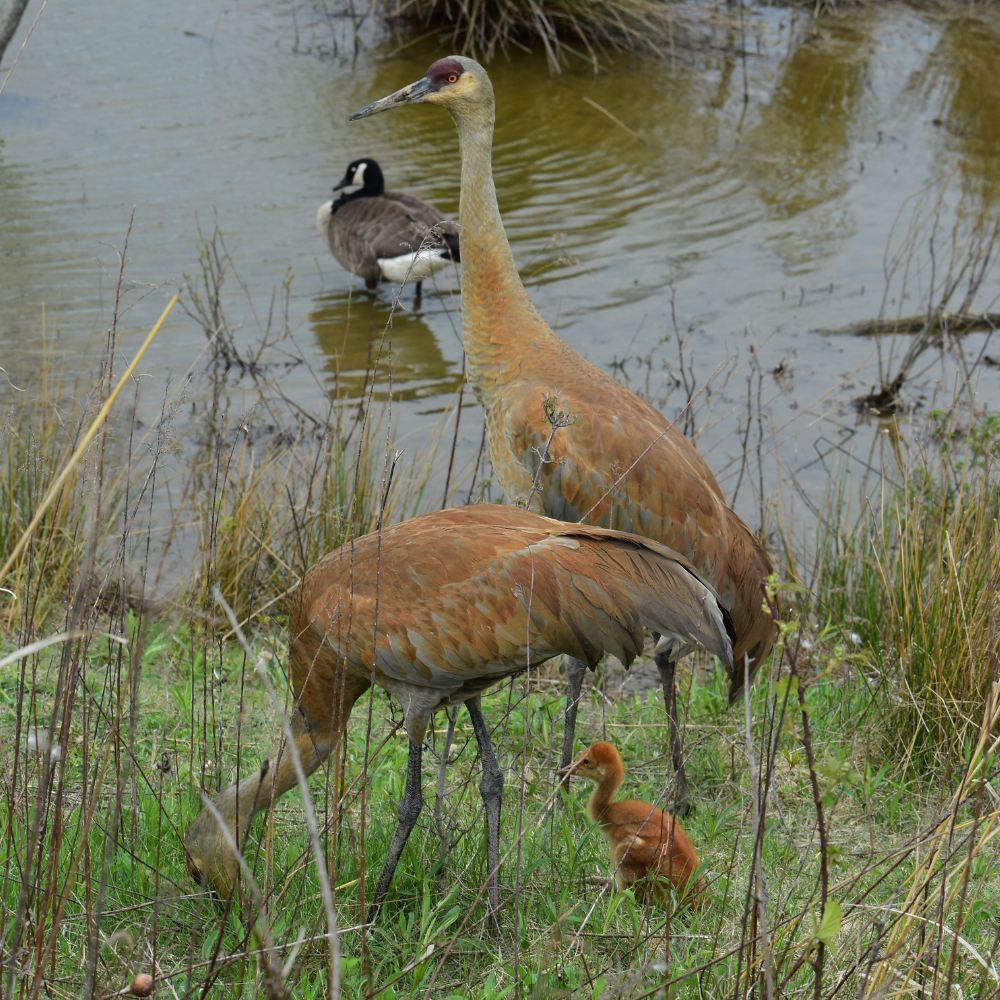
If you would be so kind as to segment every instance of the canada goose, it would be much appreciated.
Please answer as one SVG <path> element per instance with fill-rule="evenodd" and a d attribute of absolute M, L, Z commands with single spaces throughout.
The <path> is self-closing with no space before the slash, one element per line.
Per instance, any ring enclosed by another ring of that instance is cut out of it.
<path fill-rule="evenodd" d="M 377 162 L 369 157 L 350 163 L 343 179 L 333 187 L 334 193 L 346 187 L 358 188 L 322 205 L 317 212 L 317 227 L 328 243 L 333 256 L 346 270 L 363 278 L 368 289 L 374 289 L 383 279 L 401 284 L 406 280 L 416 281 L 416 295 L 420 295 L 422 281 L 451 262 L 459 263 L 459 228 L 432 205 L 406 193 L 385 191 L 383 174 Z"/>
<path fill-rule="evenodd" d="M 562 520 L 593 523 L 650 537 L 682 553 L 717 590 L 736 627 L 734 667 L 729 676 L 730 705 L 741 694 L 747 674 L 751 681 L 775 641 L 776 626 L 764 602 L 763 585 L 773 568 L 760 542 L 726 503 L 713 473 L 690 440 L 660 412 L 575 352 L 549 328 L 531 301 L 519 277 L 499 212 L 491 162 L 495 109 L 493 86 L 483 66 L 466 56 L 451 56 L 434 62 L 422 79 L 350 115 L 352 121 L 403 105 L 429 102 L 444 107 L 451 115 L 458 129 L 462 162 L 460 213 L 463 246 L 462 315 L 467 377 L 484 409 L 492 468 L 507 501 L 531 497 L 531 509 Z M 685 650 L 673 642 L 660 642 L 655 655 L 663 686 L 681 803 L 687 796 L 674 694 L 675 664 Z M 572 761 L 575 715 L 585 669 L 583 661 L 571 659 L 562 764 Z M 554 397 L 575 422 L 554 435 L 541 401 Z M 541 452 L 551 439 L 550 456 L 537 474 Z"/>
<path fill-rule="evenodd" d="M 607 650 L 628 664 L 643 650 L 645 627 L 704 648 L 731 664 L 731 624 L 717 597 L 681 556 L 652 540 L 599 528 L 558 522 L 515 507 L 472 505 L 426 514 L 364 536 L 320 559 L 305 575 L 292 603 L 289 620 L 289 671 L 294 692 L 293 732 L 305 773 L 313 773 L 336 748 L 354 704 L 373 683 L 390 692 L 402 706 L 409 751 L 404 794 L 397 811 L 398 822 L 372 901 L 375 909 L 384 901 L 405 843 L 422 810 L 421 755 L 430 718 L 434 711 L 464 702 L 470 712 L 482 763 L 481 791 L 487 828 L 488 908 L 495 913 L 499 904 L 499 841 L 503 780 L 480 707 L 480 693 L 498 682 L 563 652 L 583 657 L 594 665 Z M 215 812 L 205 809 L 189 827 L 184 840 L 191 872 L 199 883 L 209 882 L 227 899 L 233 891 L 239 864 L 228 844 L 245 844 L 252 816 L 298 783 L 294 764 L 286 751 L 273 774 L 266 766 L 215 797 Z M 215 817 L 220 815 L 228 827 L 228 843 Z"/>

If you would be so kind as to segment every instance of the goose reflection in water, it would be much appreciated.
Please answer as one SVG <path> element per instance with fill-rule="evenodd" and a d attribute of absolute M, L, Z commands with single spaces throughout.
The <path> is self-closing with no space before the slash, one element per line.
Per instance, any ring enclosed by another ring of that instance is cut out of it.
<path fill-rule="evenodd" d="M 447 360 L 439 347 L 438 336 L 423 317 L 432 315 L 444 336 L 450 335 L 450 325 L 444 313 L 407 312 L 398 307 L 392 317 L 392 330 L 382 338 L 391 314 L 389 304 L 362 296 L 336 293 L 318 297 L 309 315 L 310 326 L 327 361 L 328 384 L 344 398 L 359 398 L 367 393 L 381 345 L 382 354 L 375 372 L 374 401 L 382 402 L 389 398 L 390 371 L 393 401 L 410 401 L 457 392 L 462 378 L 461 360 Z"/>

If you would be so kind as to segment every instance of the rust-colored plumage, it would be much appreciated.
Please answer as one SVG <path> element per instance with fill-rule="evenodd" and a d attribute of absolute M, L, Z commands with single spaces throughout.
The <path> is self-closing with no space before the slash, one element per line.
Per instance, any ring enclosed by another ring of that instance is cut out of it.
<path fill-rule="evenodd" d="M 582 753 L 576 761 L 562 770 L 594 781 L 596 785 L 588 804 L 588 813 L 592 822 L 599 824 L 610 845 L 610 856 L 619 889 L 634 887 L 639 893 L 663 902 L 663 886 L 656 883 L 658 878 L 668 878 L 685 902 L 700 906 L 705 888 L 701 877 L 692 882 L 701 864 L 689 838 L 676 819 L 647 803 L 635 800 L 612 801 L 624 777 L 624 769 L 619 753 L 613 745 L 598 741 Z"/>
<path fill-rule="evenodd" d="M 516 269 L 498 209 L 491 162 L 494 109 L 493 87 L 483 67 L 470 58 L 454 56 L 434 62 L 423 79 L 354 114 L 351 120 L 406 103 L 440 104 L 452 115 L 458 130 L 462 159 L 460 222 L 462 237 L 462 313 L 468 377 L 484 410 L 493 470 L 508 502 L 531 496 L 534 477 L 551 430 L 542 404 L 545 398 L 558 397 L 558 408 L 575 416 L 575 423 L 556 432 L 531 509 L 565 521 L 584 521 L 653 538 L 684 554 L 713 585 L 732 616 L 736 632 L 734 667 L 729 678 L 730 703 L 738 697 L 744 684 L 746 658 L 751 679 L 774 643 L 775 625 L 765 606 L 762 584 L 772 570 L 768 557 L 752 533 L 725 502 L 715 477 L 695 447 L 664 415 L 576 353 L 552 332 L 528 297 Z M 673 666 L 683 649 L 661 649 L 658 658 L 673 722 Z M 572 720 L 568 717 L 564 764 L 572 757 Z M 674 725 L 675 765 L 681 766 Z"/>
<path fill-rule="evenodd" d="M 479 707 L 479 693 L 497 681 L 564 652 L 594 663 L 607 651 L 629 663 L 643 648 L 643 627 L 731 660 L 731 625 L 713 590 L 701 581 L 687 560 L 654 541 L 618 532 L 557 522 L 516 508 L 478 505 L 429 514 L 364 537 L 322 558 L 305 576 L 290 615 L 290 671 L 296 699 L 293 727 L 306 772 L 314 771 L 334 748 L 353 705 L 373 681 L 400 700 L 410 741 L 410 764 L 399 826 L 375 896 L 376 905 L 385 897 L 400 852 L 420 810 L 420 752 L 431 713 L 463 701 L 470 708 L 484 766 L 483 796 L 487 807 L 491 907 L 498 903 L 499 824 L 502 775 L 493 757 Z M 239 843 L 244 842 L 252 815 L 295 784 L 294 770 L 286 757 L 272 773 L 267 768 L 221 793 L 215 803 Z M 193 875 L 228 896 L 236 877 L 237 861 L 229 852 L 209 810 L 199 816 L 184 839 Z"/>

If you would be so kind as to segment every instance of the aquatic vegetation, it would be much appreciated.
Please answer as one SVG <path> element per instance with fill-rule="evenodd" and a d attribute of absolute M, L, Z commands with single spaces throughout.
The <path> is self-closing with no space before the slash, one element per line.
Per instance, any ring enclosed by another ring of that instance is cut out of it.
<path fill-rule="evenodd" d="M 395 0 L 387 7 L 390 18 L 410 20 L 451 30 L 451 44 L 460 53 L 489 62 L 499 53 L 538 42 L 543 46 L 551 72 L 560 73 L 571 55 L 589 61 L 597 72 L 601 50 L 627 51 L 642 50 L 660 55 L 672 52 L 675 46 L 689 45 L 694 34 L 705 31 L 712 14 L 697 7 L 674 0 Z"/>

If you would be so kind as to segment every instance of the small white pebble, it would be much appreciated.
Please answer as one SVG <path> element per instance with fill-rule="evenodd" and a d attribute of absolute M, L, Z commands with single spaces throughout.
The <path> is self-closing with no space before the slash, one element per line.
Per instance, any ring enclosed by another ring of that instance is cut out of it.
<path fill-rule="evenodd" d="M 813 647 L 813 643 L 807 640 L 803 639 L 800 644 L 802 649 L 807 650 L 811 650 Z"/>
<path fill-rule="evenodd" d="M 859 634 L 852 632 L 848 634 L 850 641 L 857 646 L 861 645 L 863 640 Z"/>

